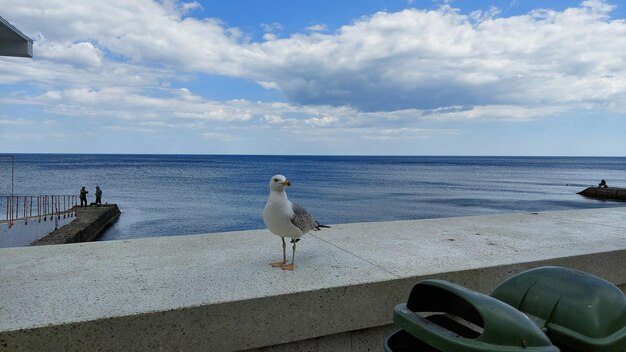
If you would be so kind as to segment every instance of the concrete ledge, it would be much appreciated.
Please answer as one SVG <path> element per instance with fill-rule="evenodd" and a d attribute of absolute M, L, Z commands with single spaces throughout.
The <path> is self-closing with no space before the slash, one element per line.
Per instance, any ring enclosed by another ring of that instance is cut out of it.
<path fill-rule="evenodd" d="M 32 243 L 33 246 L 43 245 L 60 244 L 94 241 L 111 225 L 119 218 L 120 211 L 116 204 L 110 204 L 97 207 L 93 206 L 87 207 L 80 207 L 76 206 L 76 219 L 64 226 L 52 232 L 46 236 Z"/>
<path fill-rule="evenodd" d="M 626 220 L 626 208 L 512 214 L 409 221 L 334 225 L 332 229 L 305 236 L 298 244 L 298 267 L 294 273 L 272 268 L 267 264 L 281 256 L 280 240 L 264 230 L 135 240 L 82 243 L 66 245 L 0 249 L 0 351 L 146 350 L 224 351 L 254 349 L 261 351 L 293 351 L 314 349 L 356 351 L 382 349 L 382 337 L 392 330 L 392 307 L 405 301 L 413 284 L 422 278 L 443 278 L 485 293 L 506 277 L 523 270 L 542 265 L 561 265 L 590 272 L 623 287 L 626 281 Z"/>

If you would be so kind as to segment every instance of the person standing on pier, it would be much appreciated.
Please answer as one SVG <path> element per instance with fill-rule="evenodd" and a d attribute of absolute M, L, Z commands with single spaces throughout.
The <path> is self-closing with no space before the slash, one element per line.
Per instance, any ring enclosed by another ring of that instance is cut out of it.
<path fill-rule="evenodd" d="M 101 200 L 102 192 L 99 186 L 96 186 L 96 190 L 95 194 L 96 198 L 95 202 L 97 206 L 101 205 Z"/>
<path fill-rule="evenodd" d="M 85 207 L 86 205 L 87 207 L 87 196 L 88 192 L 85 187 L 86 186 L 82 186 L 81 190 L 80 191 L 80 195 L 81 207 L 83 207 L 83 202 Z"/>

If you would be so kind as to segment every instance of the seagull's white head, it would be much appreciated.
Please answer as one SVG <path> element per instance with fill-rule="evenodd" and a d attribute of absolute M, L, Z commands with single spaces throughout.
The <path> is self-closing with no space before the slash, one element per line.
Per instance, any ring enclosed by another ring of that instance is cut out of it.
<path fill-rule="evenodd" d="M 287 180 L 285 176 L 278 174 L 279 175 L 274 175 L 270 180 L 269 186 L 271 191 L 275 191 L 280 192 L 284 191 L 286 187 L 291 186 L 290 181 Z"/>

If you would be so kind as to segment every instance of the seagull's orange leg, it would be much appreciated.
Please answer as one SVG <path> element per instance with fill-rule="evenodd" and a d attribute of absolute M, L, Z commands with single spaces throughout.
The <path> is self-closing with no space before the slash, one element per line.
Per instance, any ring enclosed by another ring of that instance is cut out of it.
<path fill-rule="evenodd" d="M 282 241 L 283 257 L 283 261 L 281 262 L 270 263 L 271 266 L 274 267 L 280 267 L 282 268 L 286 263 L 287 262 L 286 257 L 286 245 L 284 237 L 281 237 Z"/>
<path fill-rule="evenodd" d="M 296 246 L 296 242 L 293 243 L 293 247 L 292 262 L 289 264 L 284 264 L 280 267 L 284 270 L 289 270 L 291 271 L 295 269 L 295 258 Z"/>

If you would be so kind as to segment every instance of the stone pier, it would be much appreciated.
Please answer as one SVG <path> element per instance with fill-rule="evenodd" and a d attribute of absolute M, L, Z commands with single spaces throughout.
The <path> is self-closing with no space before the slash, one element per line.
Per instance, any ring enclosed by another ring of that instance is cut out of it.
<path fill-rule="evenodd" d="M 120 217 L 120 210 L 116 204 L 106 204 L 108 205 L 84 207 L 76 206 L 76 219 L 64 226 L 63 226 L 31 244 L 34 246 L 42 245 L 59 244 L 94 241 L 111 225 Z"/>

